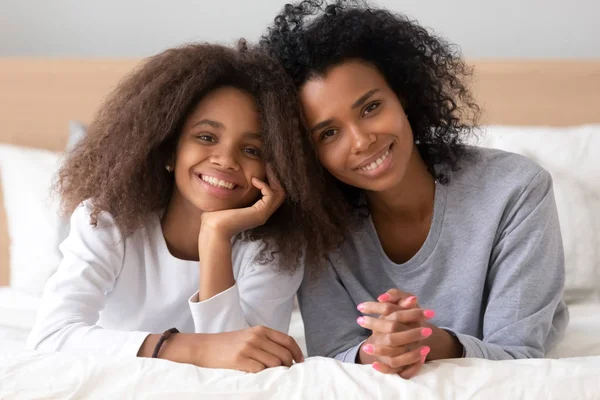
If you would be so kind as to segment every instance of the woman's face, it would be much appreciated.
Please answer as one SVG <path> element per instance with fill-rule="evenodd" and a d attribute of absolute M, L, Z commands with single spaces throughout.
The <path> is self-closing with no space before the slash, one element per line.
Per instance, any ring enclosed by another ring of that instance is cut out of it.
<path fill-rule="evenodd" d="M 180 196 L 201 211 L 212 211 L 243 207 L 252 204 L 259 197 L 259 191 L 251 183 L 252 176 L 264 181 L 266 174 L 265 163 L 262 157 L 262 145 L 261 124 L 255 101 L 251 95 L 238 89 L 225 86 L 212 91 L 202 98 L 185 122 L 176 148 L 174 169 L 176 195 Z"/>
<path fill-rule="evenodd" d="M 404 177 L 410 157 L 416 149 L 411 128 L 399 99 L 389 86 L 381 73 L 372 65 L 363 61 L 351 60 L 330 68 L 324 76 L 312 78 L 300 88 L 300 98 L 312 140 L 321 163 L 333 176 L 346 184 L 370 191 L 385 191 L 398 185 Z"/>

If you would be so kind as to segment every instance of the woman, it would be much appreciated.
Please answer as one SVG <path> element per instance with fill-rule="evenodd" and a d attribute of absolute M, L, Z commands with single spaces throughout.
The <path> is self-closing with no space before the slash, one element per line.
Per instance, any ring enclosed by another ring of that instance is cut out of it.
<path fill-rule="evenodd" d="M 465 139 L 475 128 L 479 110 L 465 83 L 471 72 L 452 46 L 404 16 L 343 0 L 323 8 L 321 1 L 310 0 L 286 6 L 262 40 L 262 45 L 280 60 L 297 87 L 313 147 L 324 169 L 324 178 L 333 181 L 329 190 L 319 194 L 325 203 L 338 205 L 327 215 L 339 227 L 337 234 L 345 239 L 339 250 L 329 254 L 327 271 L 317 276 L 306 276 L 299 293 L 309 355 L 324 355 L 351 362 L 372 363 L 376 370 L 411 378 L 425 361 L 465 356 L 493 359 L 540 357 L 558 341 L 568 322 L 568 312 L 562 298 L 565 275 L 563 249 L 550 175 L 535 163 L 515 154 L 465 146 Z"/>

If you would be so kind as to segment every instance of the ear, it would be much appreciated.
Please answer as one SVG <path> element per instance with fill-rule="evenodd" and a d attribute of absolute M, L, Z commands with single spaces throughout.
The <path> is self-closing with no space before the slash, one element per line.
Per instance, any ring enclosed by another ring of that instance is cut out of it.
<path fill-rule="evenodd" d="M 174 171 L 175 161 L 175 156 L 173 155 L 169 157 L 168 157 L 165 165 L 165 169 L 170 173 Z"/>

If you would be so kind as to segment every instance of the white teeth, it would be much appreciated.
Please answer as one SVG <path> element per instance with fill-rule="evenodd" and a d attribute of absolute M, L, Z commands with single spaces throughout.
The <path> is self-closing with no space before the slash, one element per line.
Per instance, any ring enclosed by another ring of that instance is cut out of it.
<path fill-rule="evenodd" d="M 234 183 L 227 182 L 210 176 L 205 175 L 201 175 L 201 179 L 206 182 L 213 186 L 224 188 L 231 190 L 236 186 Z"/>
<path fill-rule="evenodd" d="M 368 165 L 361 168 L 359 169 L 365 171 L 370 171 L 375 169 L 384 162 L 384 161 L 388 156 L 390 152 L 388 149 L 384 154 Z"/>

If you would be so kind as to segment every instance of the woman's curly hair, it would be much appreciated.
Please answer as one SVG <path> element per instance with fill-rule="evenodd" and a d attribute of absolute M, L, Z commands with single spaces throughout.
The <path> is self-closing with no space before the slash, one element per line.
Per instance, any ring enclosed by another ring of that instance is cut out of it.
<path fill-rule="evenodd" d="M 448 181 L 448 171 L 458 169 L 461 158 L 469 155 L 463 140 L 476 128 L 480 109 L 474 101 L 466 83 L 473 72 L 463 61 L 457 48 L 431 33 L 406 17 L 387 10 L 372 8 L 365 3 L 357 0 L 339 0 L 329 5 L 319 0 L 307 0 L 293 4 L 287 4 L 261 39 L 261 45 L 279 60 L 298 88 L 312 78 L 325 75 L 328 69 L 350 59 L 360 59 L 375 65 L 401 101 L 408 117 L 419 152 L 434 177 L 445 185 Z M 355 207 L 360 206 L 361 190 L 336 181 L 337 185 L 331 185 L 331 191 L 318 194 L 327 197 L 328 202 L 346 203 Z M 346 211 L 339 209 L 331 218 L 340 225 L 347 217 Z M 335 179 L 327 173 L 323 172 L 327 179 Z M 343 195 L 347 202 L 341 201 Z"/>
<path fill-rule="evenodd" d="M 172 158 L 184 122 L 203 96 L 211 90 L 228 84 L 252 94 L 257 103 L 263 128 L 264 153 L 265 161 L 271 163 L 287 194 L 287 199 L 266 224 L 243 234 L 245 240 L 263 240 L 276 244 L 276 250 L 268 247 L 257 258 L 262 262 L 272 257 L 275 251 L 280 253 L 281 268 L 291 270 L 296 267 L 305 248 L 307 261 L 315 261 L 335 244 L 327 234 L 333 230 L 326 219 L 320 219 L 307 211 L 312 210 L 321 215 L 321 200 L 313 194 L 324 190 L 324 182 L 310 178 L 319 174 L 318 159 L 309 156 L 311 144 L 303 132 L 299 106 L 294 87 L 289 77 L 276 61 L 263 50 L 248 47 L 242 39 L 236 49 L 212 44 L 193 44 L 167 50 L 150 58 L 125 78 L 111 94 L 90 125 L 87 134 L 68 156 L 59 173 L 55 188 L 62 199 L 63 209 L 68 215 L 82 202 L 89 199 L 92 224 L 96 224 L 100 212 L 109 212 L 124 235 L 129 235 L 145 223 L 149 214 L 165 210 L 174 188 L 174 176 L 164 168 Z"/>

